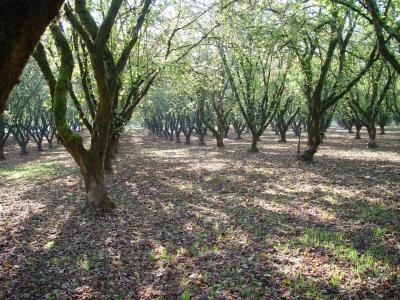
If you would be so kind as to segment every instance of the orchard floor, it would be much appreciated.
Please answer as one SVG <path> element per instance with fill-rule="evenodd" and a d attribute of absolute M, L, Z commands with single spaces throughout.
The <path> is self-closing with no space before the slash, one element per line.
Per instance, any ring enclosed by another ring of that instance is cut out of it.
<path fill-rule="evenodd" d="M 130 131 L 123 136 L 119 155 L 116 159 L 114 174 L 107 177 L 109 192 L 117 207 L 113 214 L 86 216 L 79 212 L 84 203 L 83 182 L 71 158 L 60 146 L 37 154 L 32 148 L 30 156 L 20 157 L 13 148 L 6 153 L 8 160 L 0 163 L 0 299 L 319 299 L 355 299 L 400 299 L 400 129 L 393 128 L 384 136 L 378 136 L 379 149 L 366 150 L 366 138 L 356 140 L 343 130 L 332 128 L 312 164 L 296 162 L 297 141 L 290 133 L 288 142 L 282 145 L 270 131 L 259 142 L 260 154 L 248 154 L 249 136 L 245 135 L 242 141 L 235 140 L 233 132 L 224 149 L 218 149 L 210 136 L 205 147 L 198 146 L 195 138 L 193 145 L 175 144 L 144 130 Z"/>

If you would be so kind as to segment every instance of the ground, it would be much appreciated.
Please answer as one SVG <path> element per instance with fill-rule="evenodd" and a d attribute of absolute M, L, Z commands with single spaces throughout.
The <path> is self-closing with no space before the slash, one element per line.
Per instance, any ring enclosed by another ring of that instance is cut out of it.
<path fill-rule="evenodd" d="M 38 153 L 31 149 L 29 157 L 21 157 L 13 150 L 7 151 L 8 160 L 0 164 L 0 299 L 319 299 L 400 298 L 400 131 L 395 129 L 378 138 L 379 149 L 373 150 L 366 149 L 366 138 L 356 140 L 343 130 L 332 128 L 312 164 L 296 162 L 297 141 L 290 133 L 288 143 L 282 144 L 270 131 L 261 138 L 259 155 L 246 153 L 250 140 L 246 134 L 244 140 L 236 141 L 232 132 L 225 149 L 217 149 L 212 137 L 208 137 L 207 146 L 181 145 L 163 139 L 144 129 L 127 132 L 123 138 L 113 174 L 107 178 L 110 195 L 118 206 L 112 214 L 85 216 L 80 211 L 84 203 L 83 182 L 71 158 L 60 146 Z"/>

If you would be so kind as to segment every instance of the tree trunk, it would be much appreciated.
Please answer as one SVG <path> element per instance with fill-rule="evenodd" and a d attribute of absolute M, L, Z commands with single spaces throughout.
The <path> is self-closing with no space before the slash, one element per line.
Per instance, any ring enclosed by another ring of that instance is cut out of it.
<path fill-rule="evenodd" d="M 237 140 L 238 140 L 242 139 L 241 134 L 241 133 L 239 130 L 237 133 Z"/>
<path fill-rule="evenodd" d="M 355 139 L 361 139 L 361 136 L 360 131 L 362 127 L 360 126 L 356 126 L 356 132 Z"/>
<path fill-rule="evenodd" d="M 40 141 L 36 143 L 37 147 L 37 151 L 41 152 L 42 150 L 43 152 L 42 141 Z"/>
<path fill-rule="evenodd" d="M 109 137 L 108 142 L 108 144 L 106 150 L 104 161 L 104 169 L 107 174 L 111 174 L 113 170 L 112 164 L 112 160 L 116 157 L 115 156 L 118 152 L 119 135 L 115 135 L 113 134 Z"/>
<path fill-rule="evenodd" d="M 5 160 L 4 150 L 4 146 L 2 142 L 0 140 L 0 161 Z"/>
<path fill-rule="evenodd" d="M 307 127 L 308 138 L 307 147 L 303 153 L 300 157 L 302 161 L 313 161 L 314 154 L 316 153 L 321 141 L 320 120 L 317 116 L 313 115 Z"/>
<path fill-rule="evenodd" d="M 348 133 L 352 134 L 353 132 L 352 128 L 353 130 L 353 125 L 349 125 L 348 128 Z"/>
<path fill-rule="evenodd" d="M 385 135 L 385 126 L 383 125 L 379 125 L 380 127 L 380 135 Z"/>
<path fill-rule="evenodd" d="M 375 148 L 377 147 L 376 140 L 376 128 L 373 124 L 372 126 L 367 126 L 368 136 L 369 137 L 368 142 L 368 148 Z"/>
<path fill-rule="evenodd" d="M 92 168 L 88 169 L 87 167 L 83 168 L 88 172 L 83 171 L 82 173 L 84 178 L 86 191 L 87 194 L 86 199 L 86 203 L 83 211 L 89 213 L 95 210 L 105 211 L 109 211 L 113 209 L 115 205 L 110 199 L 107 195 L 106 185 L 105 185 L 103 169 L 101 165 L 100 168 Z"/>
<path fill-rule="evenodd" d="M 228 138 L 229 128 L 230 130 L 229 125 L 228 127 L 224 129 L 224 138 Z"/>
<path fill-rule="evenodd" d="M 287 143 L 286 136 L 287 128 L 285 129 L 286 128 L 283 128 L 279 129 L 280 134 L 280 138 L 279 142 L 285 143 L 286 141 Z"/>
<path fill-rule="evenodd" d="M 191 144 L 191 135 L 189 132 L 186 136 L 185 134 L 185 144 Z"/>
<path fill-rule="evenodd" d="M 259 140 L 259 136 L 253 134 L 252 137 L 252 142 L 249 150 L 247 151 L 250 153 L 258 153 L 259 151 L 257 147 L 257 144 Z"/>
<path fill-rule="evenodd" d="M 180 135 L 181 131 L 180 133 L 180 130 L 175 130 L 175 134 L 176 142 L 177 144 L 181 144 Z"/>
<path fill-rule="evenodd" d="M 224 147 L 223 136 L 224 135 L 216 135 L 217 145 L 218 148 L 220 148 Z"/>
<path fill-rule="evenodd" d="M 205 145 L 204 134 L 203 130 L 201 129 L 196 133 L 198 133 L 199 145 Z"/>
<path fill-rule="evenodd" d="M 22 155 L 28 155 L 28 152 L 26 148 L 26 144 L 25 146 L 20 145 L 21 150 L 20 153 Z"/>

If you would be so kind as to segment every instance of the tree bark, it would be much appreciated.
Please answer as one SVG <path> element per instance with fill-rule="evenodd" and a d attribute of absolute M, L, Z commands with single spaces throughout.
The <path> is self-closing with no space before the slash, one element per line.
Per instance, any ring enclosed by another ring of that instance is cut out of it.
<path fill-rule="evenodd" d="M 20 145 L 21 151 L 20 149 L 20 154 L 23 155 L 28 155 L 28 150 L 27 152 L 26 146 Z"/>
<path fill-rule="evenodd" d="M 113 170 L 112 163 L 112 161 L 115 157 L 118 152 L 119 137 L 121 136 L 115 134 L 111 134 L 111 136 L 109 137 L 106 151 L 104 161 L 104 169 L 107 174 L 111 174 Z"/>
<path fill-rule="evenodd" d="M 258 147 L 257 149 L 257 144 L 259 140 L 260 137 L 257 135 L 253 134 L 252 137 L 252 142 L 250 147 L 248 151 L 250 153 L 258 153 L 259 151 Z"/>
<path fill-rule="evenodd" d="M 182 132 L 179 130 L 175 130 L 175 141 L 177 144 L 181 144 L 180 133 Z"/>
<path fill-rule="evenodd" d="M 317 151 L 318 147 L 320 144 L 321 140 L 320 123 L 320 119 L 317 115 L 313 115 L 309 121 L 307 134 L 308 132 L 308 138 L 307 147 L 303 153 L 300 157 L 302 161 L 313 161 L 314 155 Z"/>
<path fill-rule="evenodd" d="M 33 1 L 19 0 L 2 0 L 0 4 L 0 95 L 0 116 L 5 108 L 8 97 L 14 85 L 18 83 L 19 78 L 30 56 L 44 31 L 51 21 L 57 14 L 64 0 L 37 0 Z"/>
<path fill-rule="evenodd" d="M 205 135 L 203 130 L 202 129 L 202 125 L 197 131 L 199 143 L 199 145 L 204 146 L 205 144 Z"/>
<path fill-rule="evenodd" d="M 375 148 L 377 147 L 376 140 L 376 128 L 373 124 L 372 126 L 367 126 L 368 138 L 369 136 L 368 143 L 368 148 Z"/>
<path fill-rule="evenodd" d="M 380 135 L 385 135 L 385 126 L 383 125 L 384 126 L 380 125 Z"/>
<path fill-rule="evenodd" d="M 280 138 L 279 142 L 285 143 L 286 142 L 287 142 L 286 136 L 287 128 L 279 128 Z"/>
<path fill-rule="evenodd" d="M 43 152 L 42 142 L 38 142 L 36 143 L 37 145 L 37 151 L 41 152 L 42 150 Z"/>
<path fill-rule="evenodd" d="M 224 147 L 223 136 L 224 135 L 218 135 L 220 134 L 216 135 L 217 147 L 220 148 Z"/>
<path fill-rule="evenodd" d="M 185 144 L 189 145 L 190 143 L 191 145 L 191 134 L 190 133 L 186 135 L 185 138 Z"/>
<path fill-rule="evenodd" d="M 84 178 L 85 186 L 87 195 L 86 198 L 86 202 L 85 206 L 83 210 L 89 213 L 95 210 L 108 211 L 112 210 L 115 206 L 108 196 L 106 187 L 104 179 L 104 172 L 102 166 L 93 166 L 91 163 L 88 167 L 81 166 L 81 172 Z"/>
<path fill-rule="evenodd" d="M 0 161 L 5 160 L 4 150 L 4 146 L 2 142 L 0 142 Z"/>
<path fill-rule="evenodd" d="M 362 127 L 360 126 L 356 126 L 356 130 L 355 139 L 361 139 L 361 135 L 360 132 Z"/>

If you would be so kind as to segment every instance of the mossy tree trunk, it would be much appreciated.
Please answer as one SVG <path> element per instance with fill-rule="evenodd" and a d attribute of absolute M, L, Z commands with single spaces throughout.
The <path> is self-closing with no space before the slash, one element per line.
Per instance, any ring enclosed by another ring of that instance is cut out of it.
<path fill-rule="evenodd" d="M 57 81 L 51 71 L 43 48 L 38 48 L 35 57 L 49 85 L 52 96 L 52 106 L 55 123 L 60 140 L 67 150 L 72 156 L 78 165 L 81 173 L 84 179 L 87 195 L 86 200 L 85 210 L 90 211 L 99 209 L 105 211 L 109 210 L 115 206 L 107 195 L 107 191 L 104 176 L 104 162 L 109 135 L 110 125 L 113 117 L 112 112 L 114 94 L 110 94 L 110 91 L 115 91 L 119 83 L 118 77 L 111 80 L 107 77 L 103 57 L 106 50 L 106 44 L 115 18 L 123 0 L 116 0 L 111 3 L 109 12 L 98 32 L 94 41 L 87 39 L 86 41 L 89 52 L 98 89 L 98 100 L 91 138 L 90 148 L 86 149 L 83 145 L 82 137 L 78 134 L 72 131 L 67 122 L 67 95 L 71 86 L 71 78 L 74 65 L 73 56 L 67 40 L 59 26 L 55 24 L 50 25 L 51 32 L 54 39 L 61 58 L 61 60 Z"/>

